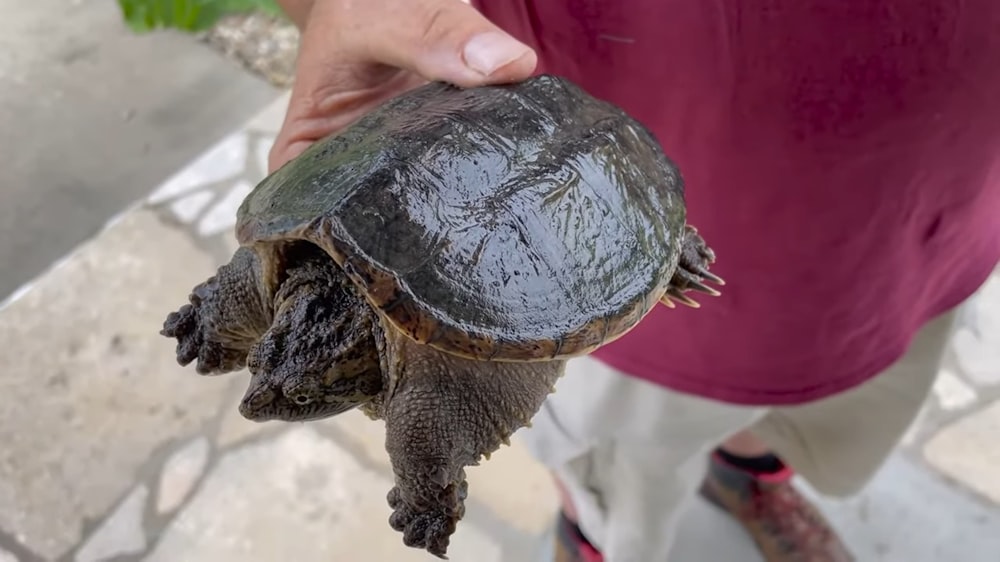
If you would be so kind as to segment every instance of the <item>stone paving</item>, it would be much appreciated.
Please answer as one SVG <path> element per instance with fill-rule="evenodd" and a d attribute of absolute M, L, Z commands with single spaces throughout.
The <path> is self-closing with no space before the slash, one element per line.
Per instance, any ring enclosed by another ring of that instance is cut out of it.
<path fill-rule="evenodd" d="M 202 378 L 175 363 L 172 343 L 156 334 L 165 314 L 184 302 L 190 288 L 212 273 L 233 252 L 232 228 L 238 203 L 265 172 L 266 155 L 288 99 L 283 97 L 106 226 L 103 232 L 0 305 L 0 353 L 7 369 L 0 383 L 0 562 L 140 560 L 149 562 L 308 561 L 345 560 L 371 562 L 434 560 L 428 554 L 401 546 L 401 537 L 386 525 L 391 472 L 383 445 L 383 426 L 355 412 L 308 424 L 250 423 L 235 411 L 246 382 L 244 374 Z M 820 500 L 862 561 L 1000 561 L 1000 325 L 1000 277 L 998 273 L 966 309 L 930 403 L 894 458 L 864 493 L 847 501 Z M 457 562 L 539 562 L 557 501 L 545 471 L 515 441 L 481 466 L 470 470 L 469 509 L 448 553 Z M 736 525 L 698 501 L 685 516 L 676 561 L 760 560 Z"/>

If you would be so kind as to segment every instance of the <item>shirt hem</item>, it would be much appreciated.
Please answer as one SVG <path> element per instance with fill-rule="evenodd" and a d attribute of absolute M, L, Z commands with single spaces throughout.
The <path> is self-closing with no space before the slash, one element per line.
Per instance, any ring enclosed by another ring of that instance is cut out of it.
<path fill-rule="evenodd" d="M 902 341 L 896 341 L 867 365 L 856 369 L 851 374 L 831 378 L 827 383 L 806 386 L 762 389 L 758 386 L 753 388 L 733 386 L 721 386 L 716 379 L 707 379 L 673 374 L 665 374 L 665 370 L 649 364 L 624 357 L 607 357 L 597 354 L 591 356 L 627 376 L 641 379 L 676 392 L 737 405 L 752 406 L 790 406 L 816 401 L 854 388 L 870 380 L 889 368 L 904 356 L 917 332 L 935 318 L 959 306 L 979 290 L 989 279 L 995 269 L 996 263 L 984 272 L 971 278 L 978 279 L 972 286 L 956 292 L 960 297 L 952 298 L 933 308 L 916 324 L 916 328 Z M 643 373 L 658 373 L 654 376 L 648 376 Z"/>

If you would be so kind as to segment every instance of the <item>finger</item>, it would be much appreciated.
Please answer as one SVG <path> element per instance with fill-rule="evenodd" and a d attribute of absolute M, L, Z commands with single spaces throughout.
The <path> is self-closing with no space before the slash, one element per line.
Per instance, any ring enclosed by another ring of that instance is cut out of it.
<path fill-rule="evenodd" d="M 460 0 L 361 0 L 350 2 L 331 2 L 331 6 L 339 4 L 339 21 L 353 21 L 354 25 L 346 26 L 344 39 L 350 54 L 359 58 L 409 70 L 428 80 L 440 80 L 466 87 L 523 80 L 532 74 L 537 64 L 537 55 L 531 48 L 500 29 L 471 6 Z"/>
<path fill-rule="evenodd" d="M 325 74 L 312 73 L 300 75 L 293 89 L 283 125 L 269 153 L 268 162 L 268 173 L 272 172 L 303 152 L 313 142 L 347 127 L 376 105 L 400 93 L 426 82 L 414 75 L 399 71 L 395 77 L 387 79 L 376 79 L 377 86 L 372 87 L 364 80 L 342 75 L 331 69 Z"/>
<path fill-rule="evenodd" d="M 290 143 L 275 143 L 269 153 L 268 160 L 268 175 L 281 167 L 286 163 L 299 156 L 315 141 L 313 140 L 297 140 Z"/>
<path fill-rule="evenodd" d="M 310 143 L 345 127 L 374 105 L 425 80 L 441 80 L 465 87 L 523 80 L 533 73 L 538 61 L 534 51 L 506 34 L 461 0 L 328 0 L 314 5 L 302 37 L 295 81 L 284 125 L 269 155 L 269 171 L 273 171 L 303 151 Z"/>

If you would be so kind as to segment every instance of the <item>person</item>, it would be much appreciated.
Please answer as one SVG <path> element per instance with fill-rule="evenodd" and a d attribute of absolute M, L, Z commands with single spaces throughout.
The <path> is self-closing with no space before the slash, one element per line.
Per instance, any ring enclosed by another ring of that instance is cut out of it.
<path fill-rule="evenodd" d="M 542 72 L 566 76 L 597 97 L 617 104 L 650 128 L 684 175 L 689 216 L 719 257 L 713 271 L 728 281 L 721 297 L 702 302 L 701 310 L 656 308 L 630 334 L 587 357 L 575 359 L 523 438 L 534 455 L 553 471 L 564 498 L 556 557 L 557 561 L 649 562 L 668 559 L 678 515 L 697 490 L 743 523 L 767 561 L 842 561 L 853 556 L 816 509 L 788 482 L 793 470 L 823 494 L 846 495 L 857 492 L 882 465 L 928 397 L 956 308 L 985 281 L 1000 259 L 1000 122 L 1000 4 L 989 0 L 775 0 L 763 3 L 681 0 L 517 0 L 466 3 L 460 0 L 279 0 L 302 33 L 296 77 L 283 125 L 269 156 L 275 170 L 315 141 L 348 125 L 378 103 L 426 81 L 441 80 L 465 87 L 518 81 Z"/>

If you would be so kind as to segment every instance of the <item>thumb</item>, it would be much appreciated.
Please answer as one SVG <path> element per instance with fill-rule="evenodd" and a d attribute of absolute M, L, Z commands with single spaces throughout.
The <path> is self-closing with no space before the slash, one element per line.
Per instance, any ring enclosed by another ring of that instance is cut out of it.
<path fill-rule="evenodd" d="M 494 83 L 518 81 L 529 77 L 536 68 L 537 57 L 534 51 L 493 24 L 474 8 L 461 0 L 368 0 L 351 9 L 371 11 L 368 15 L 356 14 L 348 21 L 365 22 L 350 31 L 355 52 L 369 60 L 409 70 L 428 80 L 441 80 L 465 87 Z"/>

